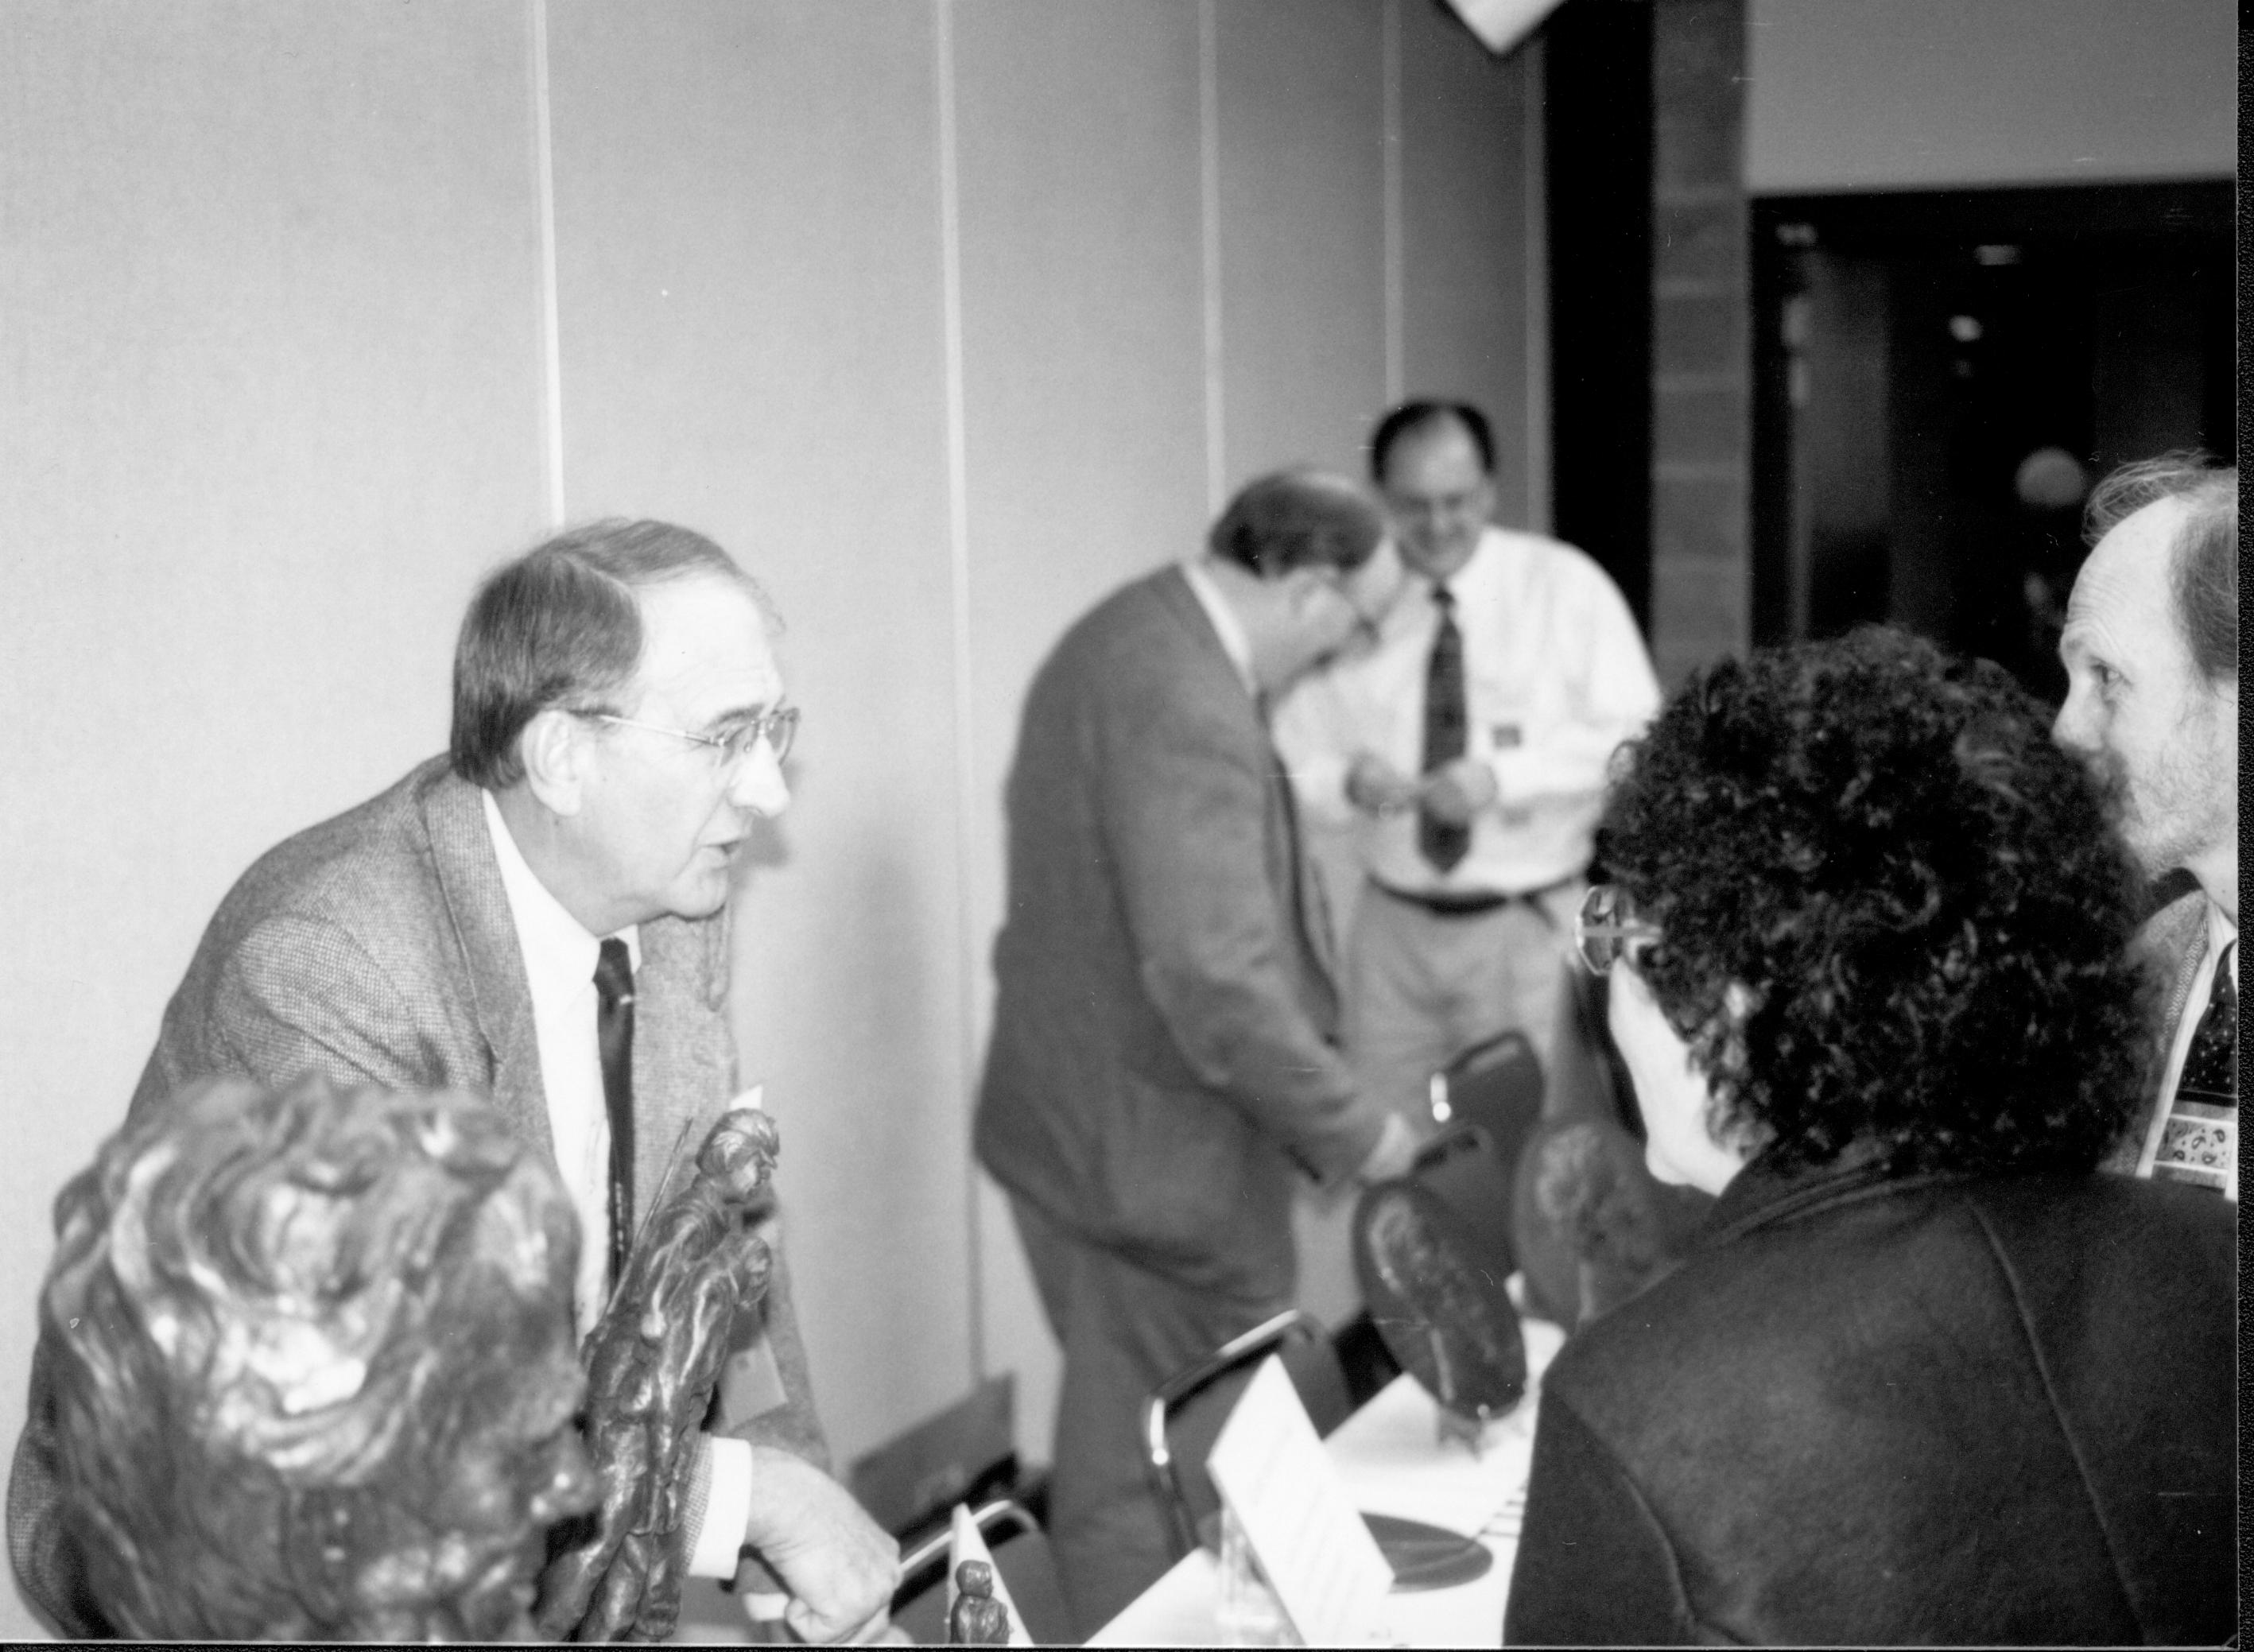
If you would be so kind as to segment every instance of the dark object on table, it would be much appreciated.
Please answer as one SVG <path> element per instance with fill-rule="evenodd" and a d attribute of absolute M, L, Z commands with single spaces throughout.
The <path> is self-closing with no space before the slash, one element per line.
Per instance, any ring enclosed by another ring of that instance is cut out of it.
<path fill-rule="evenodd" d="M 312 1077 L 279 1094 L 243 1081 L 191 1086 L 120 1130 L 57 1200 L 58 1248 L 42 1299 L 38 1357 L 53 1410 L 62 1520 L 82 1558 L 92 1604 L 117 1633 L 148 1639 L 422 1641 L 521 1637 L 549 1523 L 592 1507 L 597 1488 L 572 1419 L 583 1384 L 569 1306 L 578 1242 L 570 1203 L 543 1155 L 516 1142 L 480 1098 L 338 1090 Z"/>
<path fill-rule="evenodd" d="M 678 1535 L 698 1431 L 708 1413 L 737 1313 L 765 1292 L 772 1259 L 746 1218 L 771 1172 L 778 1149 L 775 1128 L 764 1114 L 745 1108 L 723 1116 L 708 1138 L 690 1184 L 667 1198 L 647 1222 L 586 1348 L 588 1442 L 604 1490 L 595 1518 L 559 1529 L 534 1616 L 542 1634 L 585 1641 L 662 1639 L 677 1619 L 683 1558 Z"/>
<path fill-rule="evenodd" d="M 1698 1190 L 1660 1184 L 1648 1171 L 1642 1144 L 1607 1119 L 1548 1123 L 1536 1134 L 1517 1169 L 1513 1223 L 1527 1284 L 1529 1306 L 1572 1330 L 1624 1302 L 1670 1271 L 1684 1255 L 1713 1200 Z"/>
<path fill-rule="evenodd" d="M 1508 1236 L 1510 1182 L 1491 1137 L 1480 1126 L 1462 1124 L 1426 1144 L 1408 1176 L 1374 1185 L 1362 1194 L 1354 1218 L 1355 1270 L 1373 1320 L 1396 1359 L 1451 1414 L 1480 1422 L 1510 1410 L 1525 1394 L 1526 1357 L 1518 1316 L 1504 1286 L 1513 1265 Z"/>
<path fill-rule="evenodd" d="M 1004 1498 L 970 1510 L 970 1519 L 986 1544 L 1001 1588 L 1006 1589 L 1014 1621 L 1036 1644 L 1069 1643 L 1074 1628 L 1065 1606 L 1054 1553 L 1038 1520 L 1024 1505 Z M 892 1614 L 892 1627 L 917 1644 L 938 1644 L 946 1637 L 948 1577 L 946 1570 L 953 1548 L 951 1520 L 914 1547 L 904 1546 Z"/>
<path fill-rule="evenodd" d="M 956 1596 L 948 1612 L 947 1642 L 951 1645 L 1006 1645 L 1011 1638 L 1008 1610 L 993 1595 L 993 1569 L 985 1562 L 966 1558 L 956 1569 Z"/>
<path fill-rule="evenodd" d="M 1362 1517 L 1393 1572 L 1392 1592 L 1409 1592 L 1452 1587 L 1477 1579 L 1492 1568 L 1494 1554 L 1480 1541 L 1427 1522 L 1384 1514 L 1363 1511 Z"/>

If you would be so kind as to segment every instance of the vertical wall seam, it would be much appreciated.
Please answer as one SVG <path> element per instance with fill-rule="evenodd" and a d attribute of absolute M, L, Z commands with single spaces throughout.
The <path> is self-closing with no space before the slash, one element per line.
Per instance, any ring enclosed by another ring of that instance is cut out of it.
<path fill-rule="evenodd" d="M 976 1043 L 975 984 L 979 961 L 973 934 L 970 849 L 976 826 L 972 803 L 976 783 L 970 635 L 970 576 L 969 548 L 957 116 L 953 0 L 934 0 L 946 456 L 955 741 L 956 924 L 958 942 L 957 1040 L 967 1121 L 974 1099 Z M 984 1255 L 978 1171 L 965 1133 L 964 1174 L 968 1288 L 967 1320 L 970 1380 L 974 1385 L 984 1379 L 987 1367 Z"/>
<path fill-rule="evenodd" d="M 566 518 L 560 333 L 547 0 L 528 0 L 536 186 L 540 242 L 543 397 L 542 444 L 547 508 L 550 528 L 561 528 Z"/>
<path fill-rule="evenodd" d="M 1384 0 L 1382 13 L 1382 80 L 1383 362 L 1384 402 L 1389 407 L 1400 403 L 1405 394 L 1405 256 L 1404 217 L 1403 69 L 1399 0 Z"/>
<path fill-rule="evenodd" d="M 1552 438 L 1546 198 L 1546 66 L 1544 41 L 1538 36 L 1522 47 L 1524 157 L 1522 201 L 1524 270 L 1524 396 L 1528 524 L 1533 531 L 1548 534 L 1553 528 Z"/>
<path fill-rule="evenodd" d="M 1220 180 L 1220 143 L 1216 0 L 1199 0 L 1199 66 L 1201 251 L 1208 517 L 1217 516 L 1225 500 L 1228 483 L 1224 396 Z"/>

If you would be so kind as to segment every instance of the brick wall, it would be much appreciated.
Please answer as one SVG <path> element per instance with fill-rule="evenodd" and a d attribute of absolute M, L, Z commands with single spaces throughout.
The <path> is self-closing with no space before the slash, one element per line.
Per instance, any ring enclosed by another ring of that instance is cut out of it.
<path fill-rule="evenodd" d="M 1748 242 L 1744 183 L 1745 0 L 1653 0 L 1651 642 L 1661 682 L 1670 690 L 1696 665 L 1747 648 L 1750 635 Z"/>

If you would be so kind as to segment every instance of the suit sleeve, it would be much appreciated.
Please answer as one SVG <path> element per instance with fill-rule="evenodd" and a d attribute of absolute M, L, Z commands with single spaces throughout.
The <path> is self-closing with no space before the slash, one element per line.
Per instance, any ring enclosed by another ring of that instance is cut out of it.
<path fill-rule="evenodd" d="M 788 1452 L 828 1473 L 832 1466 L 830 1452 L 813 1402 L 803 1346 L 798 1328 L 780 1223 L 772 1218 L 760 1226 L 774 1259 L 767 1288 L 755 1312 L 738 1317 L 734 1345 L 722 1373 L 710 1424 L 712 1432 Z M 734 1586 L 738 1592 L 759 1595 L 788 1592 L 758 1555 L 746 1550 L 736 1571 Z M 755 1477 L 749 1488 L 754 1508 L 763 1491 Z M 693 1547 L 696 1532 L 684 1530 L 684 1542 Z"/>
<path fill-rule="evenodd" d="M 1502 1634 L 1506 1645 L 1594 1645 L 1688 1644 L 1699 1641 L 1668 1538 L 1616 1457 L 1559 1393 L 1545 1390 L 1540 1404 L 1525 1516 L 1509 1589 Z"/>
<path fill-rule="evenodd" d="M 1100 696 L 1105 847 L 1113 858 L 1145 991 L 1177 1048 L 1201 1083 L 1224 1095 L 1322 1180 L 1347 1176 L 1365 1160 L 1382 1131 L 1382 1113 L 1358 1099 L 1348 1069 L 1296 994 L 1289 923 L 1268 870 L 1265 821 L 1271 774 L 1257 746 L 1251 750 L 1225 707 L 1189 705 L 1182 694 Z"/>

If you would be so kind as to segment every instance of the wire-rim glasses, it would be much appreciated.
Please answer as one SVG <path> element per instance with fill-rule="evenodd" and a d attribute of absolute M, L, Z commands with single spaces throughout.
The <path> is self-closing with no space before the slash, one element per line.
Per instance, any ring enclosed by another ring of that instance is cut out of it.
<path fill-rule="evenodd" d="M 751 717 L 724 734 L 701 734 L 605 711 L 584 710 L 576 714 L 587 719 L 663 734 L 712 751 L 724 774 L 738 772 L 762 740 L 767 743 L 778 764 L 787 757 L 794 739 L 801 717 L 800 707 L 783 705 Z"/>
<path fill-rule="evenodd" d="M 1593 976 L 1605 976 L 1634 941 L 1656 939 L 1661 933 L 1656 926 L 1637 917 L 1632 900 L 1620 886 L 1599 883 L 1587 888 L 1575 916 L 1572 931 L 1572 950 L 1580 966 Z"/>

